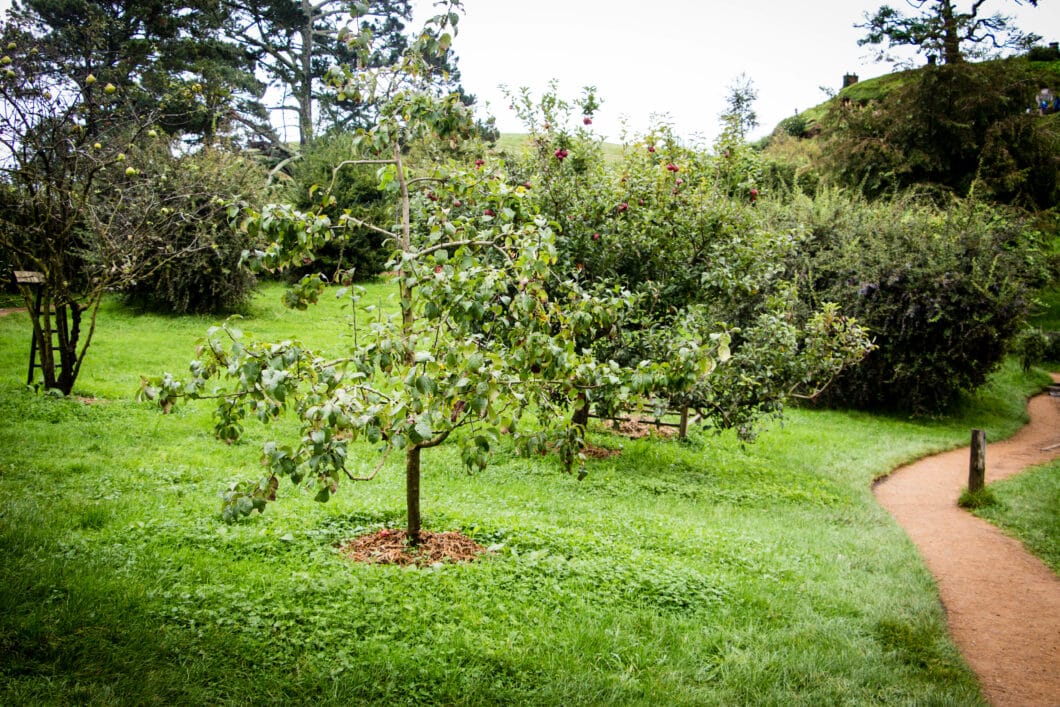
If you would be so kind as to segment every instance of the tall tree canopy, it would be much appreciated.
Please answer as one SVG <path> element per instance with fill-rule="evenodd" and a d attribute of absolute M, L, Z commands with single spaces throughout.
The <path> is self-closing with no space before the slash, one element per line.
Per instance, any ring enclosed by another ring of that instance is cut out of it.
<path fill-rule="evenodd" d="M 24 0 L 15 4 L 7 19 L 10 29 L 32 38 L 40 81 L 51 80 L 56 90 L 75 90 L 83 94 L 89 110 L 99 101 L 96 94 L 107 84 L 122 88 L 123 96 L 157 117 L 157 124 L 169 132 L 199 135 L 208 140 L 223 131 L 232 112 L 254 113 L 263 118 L 257 99 L 264 87 L 254 78 L 250 57 L 240 45 L 225 39 L 220 31 L 228 19 L 218 0 L 192 0 L 178 4 L 169 0 Z"/>
<path fill-rule="evenodd" d="M 404 24 L 412 18 L 412 3 L 408 0 L 374 0 L 352 3 L 347 0 L 268 0 L 261 2 L 246 0 L 221 0 L 233 21 L 230 27 L 232 41 L 242 42 L 252 54 L 259 72 L 265 76 L 273 93 L 278 94 L 278 103 L 270 108 L 295 115 L 299 144 L 305 146 L 326 126 L 337 125 L 367 127 L 375 119 L 378 96 L 371 100 L 361 95 L 340 93 L 327 88 L 327 75 L 340 67 L 353 72 L 366 71 L 394 64 L 409 46 Z M 454 88 L 459 78 L 452 54 L 447 50 L 429 59 L 435 81 Z M 262 130 L 278 149 L 288 149 L 278 136 Z"/>
<path fill-rule="evenodd" d="M 987 14 L 987 0 L 973 0 L 964 10 L 955 0 L 905 0 L 916 13 L 908 16 L 888 5 L 881 6 L 874 14 L 865 13 L 866 22 L 855 26 L 867 30 L 867 35 L 857 42 L 860 46 L 869 45 L 880 47 L 877 60 L 894 60 L 886 52 L 896 47 L 910 46 L 916 48 L 917 52 L 940 57 L 947 64 L 961 63 L 969 55 L 987 55 L 1006 49 L 1027 48 L 1040 38 L 1036 35 L 1024 33 L 1014 26 L 1012 18 L 999 13 Z M 1018 6 L 1027 3 L 1036 7 L 1039 0 L 1013 0 Z"/>

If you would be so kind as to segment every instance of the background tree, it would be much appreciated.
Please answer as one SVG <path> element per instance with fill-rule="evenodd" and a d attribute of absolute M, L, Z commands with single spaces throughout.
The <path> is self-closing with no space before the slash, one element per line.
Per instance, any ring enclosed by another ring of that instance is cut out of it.
<path fill-rule="evenodd" d="M 230 126 L 229 117 L 235 113 L 262 115 L 257 99 L 263 87 L 255 78 L 249 56 L 239 45 L 224 39 L 221 30 L 228 18 L 217 0 L 195 0 L 189 3 L 176 3 L 165 0 L 137 0 L 133 2 L 109 2 L 105 0 L 25 0 L 13 6 L 9 22 L 27 37 L 19 44 L 34 47 L 35 81 L 61 84 L 72 82 L 82 93 L 89 120 L 85 128 L 91 133 L 98 128 L 94 123 L 104 87 L 109 84 L 123 89 L 123 99 L 142 112 L 150 114 L 156 126 L 172 134 L 192 135 L 208 142 Z"/>
<path fill-rule="evenodd" d="M 725 129 L 713 154 L 682 144 L 665 124 L 625 147 L 621 159 L 610 163 L 603 159 L 599 139 L 591 130 L 592 114 L 600 106 L 591 88 L 577 101 L 562 100 L 552 89 L 535 102 L 525 90 L 509 98 L 530 131 L 529 148 L 519 163 L 519 176 L 545 216 L 556 226 L 560 265 L 587 290 L 606 292 L 618 286 L 631 290 L 630 313 L 615 327 L 590 332 L 578 343 L 600 359 L 635 368 L 643 360 L 668 371 L 642 389 L 655 412 L 690 407 L 700 411 L 703 422 L 719 429 L 734 429 L 749 439 L 763 415 L 778 413 L 793 394 L 810 395 L 845 366 L 854 365 L 864 354 L 869 344 L 861 328 L 829 306 L 802 317 L 793 284 L 783 276 L 783 258 L 798 245 L 788 229 L 772 229 L 762 222 L 756 206 L 760 159 L 742 136 L 752 102 L 741 100 L 725 119 Z M 687 341 L 711 342 L 725 352 L 725 363 L 706 373 L 684 365 Z M 580 424 L 587 422 L 589 406 L 606 417 L 625 402 L 607 387 L 585 390 Z"/>
<path fill-rule="evenodd" d="M 340 67 L 356 73 L 394 65 L 410 44 L 404 26 L 412 18 L 412 3 L 408 0 L 375 0 L 353 3 L 346 0 L 269 0 L 265 2 L 245 2 L 241 0 L 221 0 L 233 20 L 229 28 L 231 40 L 243 44 L 251 53 L 258 69 L 267 76 L 271 92 L 279 95 L 279 103 L 269 109 L 295 115 L 299 145 L 304 147 L 329 127 L 369 127 L 376 114 L 375 101 L 385 98 L 373 91 L 371 100 L 360 90 L 342 94 L 327 87 L 328 73 Z M 425 59 L 433 80 L 446 88 L 458 87 L 459 75 L 455 68 L 455 58 L 447 49 Z M 254 127 L 280 152 L 294 154 L 267 122 Z"/>
<path fill-rule="evenodd" d="M 854 26 L 867 30 L 866 36 L 858 41 L 859 45 L 887 46 L 879 51 L 877 60 L 891 59 L 886 51 L 898 47 L 914 47 L 917 52 L 941 57 L 945 64 L 960 64 L 967 55 L 982 56 L 1008 49 L 1027 49 L 1041 37 L 1031 34 L 1025 34 L 1013 25 L 1012 18 L 998 13 L 987 15 L 984 10 L 987 0 L 975 0 L 964 4 L 968 7 L 964 11 L 955 0 L 905 0 L 918 14 L 906 15 L 888 5 L 881 6 L 874 14 L 865 13 L 866 22 Z M 1037 0 L 1013 0 L 1018 4 L 1028 3 L 1037 7 Z"/>
<path fill-rule="evenodd" d="M 142 280 L 177 258 L 216 247 L 214 229 L 193 226 L 204 221 L 216 225 L 228 207 L 206 188 L 190 171 L 182 177 L 184 191 L 178 195 L 167 182 L 174 158 L 152 115 L 144 113 L 137 94 L 127 99 L 124 89 L 80 75 L 81 65 L 75 63 L 71 78 L 58 73 L 55 58 L 42 54 L 26 30 L 11 24 L 4 27 L 4 69 L 0 76 L 0 249 L 15 270 L 37 271 L 43 275 L 41 311 L 32 320 L 39 349 L 45 388 L 71 393 L 92 339 L 98 310 L 104 294 Z M 154 140 L 166 143 L 153 149 L 153 159 L 144 158 Z M 191 228 L 193 238 L 174 238 L 174 234 Z M 22 289 L 27 308 L 32 308 L 32 292 Z M 187 208 L 191 194 L 200 195 L 194 209 Z"/>

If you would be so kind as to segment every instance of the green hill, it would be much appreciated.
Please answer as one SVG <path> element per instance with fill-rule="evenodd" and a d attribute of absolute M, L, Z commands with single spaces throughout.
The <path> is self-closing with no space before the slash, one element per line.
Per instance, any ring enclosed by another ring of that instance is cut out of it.
<path fill-rule="evenodd" d="M 908 80 L 919 72 L 927 70 L 927 66 L 893 73 L 859 82 L 844 88 L 833 97 L 799 114 L 810 130 L 821 121 L 836 101 L 847 100 L 863 104 L 880 100 L 904 85 Z M 1060 60 L 1046 61 L 1032 61 L 1024 57 L 1016 57 L 997 61 L 1025 64 L 1036 86 L 1029 94 L 1037 92 L 1039 88 L 1048 87 L 1060 93 Z M 782 126 L 778 125 L 774 131 L 780 130 Z"/>

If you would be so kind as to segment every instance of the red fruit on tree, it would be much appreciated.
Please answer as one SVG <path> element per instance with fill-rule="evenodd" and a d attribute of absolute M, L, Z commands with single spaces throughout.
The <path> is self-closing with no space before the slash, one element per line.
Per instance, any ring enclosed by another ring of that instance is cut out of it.
<path fill-rule="evenodd" d="M 622 213 L 628 210 L 629 206 L 627 202 L 623 202 L 617 207 L 618 213 Z"/>
<path fill-rule="evenodd" d="M 656 152 L 656 147 L 653 145 L 648 145 L 647 150 L 650 154 Z"/>
<path fill-rule="evenodd" d="M 492 209 L 488 208 L 484 210 L 484 215 L 490 217 L 494 217 L 495 213 Z"/>
<path fill-rule="evenodd" d="M 592 240 L 596 241 L 600 240 L 601 235 L 597 232 L 594 232 L 592 236 Z"/>
<path fill-rule="evenodd" d="M 671 162 L 672 163 L 668 163 L 666 169 L 671 172 L 675 172 L 674 173 L 678 172 L 680 168 L 678 166 Z"/>
<path fill-rule="evenodd" d="M 587 126 L 592 124 L 592 118 L 588 116 L 584 116 L 586 117 L 583 117 L 583 124 Z"/>

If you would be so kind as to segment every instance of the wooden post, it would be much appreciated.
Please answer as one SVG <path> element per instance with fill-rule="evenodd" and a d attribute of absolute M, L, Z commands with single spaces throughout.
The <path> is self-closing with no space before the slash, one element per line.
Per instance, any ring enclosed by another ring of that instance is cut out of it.
<path fill-rule="evenodd" d="M 971 441 L 968 490 L 972 494 L 983 489 L 985 482 L 986 454 L 986 436 L 984 430 L 972 429 Z"/>

